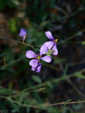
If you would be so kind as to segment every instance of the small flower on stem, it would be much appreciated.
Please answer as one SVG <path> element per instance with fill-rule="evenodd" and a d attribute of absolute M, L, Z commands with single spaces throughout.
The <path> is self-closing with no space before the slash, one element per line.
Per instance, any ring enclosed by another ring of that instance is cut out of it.
<path fill-rule="evenodd" d="M 51 54 L 56 55 L 58 54 L 58 51 L 56 46 L 57 46 L 58 39 L 54 39 L 54 37 L 53 37 L 51 32 L 50 31 L 46 31 L 45 34 L 47 37 L 48 38 L 51 40 L 46 42 L 43 44 L 47 46 L 49 50 L 53 50 L 51 52 Z"/>
<path fill-rule="evenodd" d="M 23 43 L 24 41 L 25 40 L 26 36 L 27 33 L 25 29 L 21 28 L 20 31 L 19 36 L 23 37 Z"/>
<path fill-rule="evenodd" d="M 52 57 L 48 56 L 47 55 L 42 57 L 42 55 L 46 54 L 48 52 L 48 48 L 44 45 L 42 45 L 40 49 L 40 52 L 38 56 L 35 52 L 34 52 L 30 50 L 29 49 L 26 53 L 26 57 L 29 58 L 34 58 L 36 59 L 32 59 L 29 63 L 30 66 L 32 66 L 31 70 L 33 71 L 40 72 L 41 68 L 41 64 L 40 59 L 41 59 L 46 62 L 49 63 L 50 63 L 52 59 L 50 58 Z"/>

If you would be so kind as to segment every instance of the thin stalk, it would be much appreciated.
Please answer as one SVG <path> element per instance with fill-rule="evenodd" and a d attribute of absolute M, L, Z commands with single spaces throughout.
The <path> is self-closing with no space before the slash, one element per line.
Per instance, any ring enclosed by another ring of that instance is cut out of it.
<path fill-rule="evenodd" d="M 48 107 L 62 105 L 68 105 L 72 104 L 85 103 L 85 100 L 81 101 L 77 101 L 67 102 L 67 101 L 56 103 L 50 104 L 46 103 L 41 106 L 43 107 Z M 13 100 L 12 100 L 14 103 L 20 106 L 28 108 L 27 107 L 35 108 L 38 109 L 42 107 L 38 105 L 33 105 L 23 104 L 17 101 Z M 1 96 L 0 97 L 9 101 L 10 103 L 9 97 L 5 97 Z"/>
<path fill-rule="evenodd" d="M 38 48 L 40 47 L 36 47 L 26 43 L 24 43 L 20 41 L 8 38 L 0 36 L 1 39 L 5 39 L 8 40 L 13 41 L 20 44 L 33 48 Z"/>

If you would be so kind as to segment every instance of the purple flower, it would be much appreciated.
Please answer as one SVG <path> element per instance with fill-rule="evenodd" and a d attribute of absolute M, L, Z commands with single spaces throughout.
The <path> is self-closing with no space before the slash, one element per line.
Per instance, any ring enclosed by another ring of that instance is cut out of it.
<path fill-rule="evenodd" d="M 26 33 L 27 34 L 25 29 L 21 28 L 20 31 L 19 36 L 23 37 L 23 41 L 24 41 L 26 37 Z"/>
<path fill-rule="evenodd" d="M 26 57 L 29 58 L 34 58 L 36 59 L 32 59 L 29 63 L 30 66 L 32 66 L 31 70 L 33 71 L 40 72 L 41 68 L 41 66 L 40 59 L 41 59 L 46 62 L 50 63 L 51 61 L 52 60 L 50 56 L 46 56 L 48 55 L 42 57 L 42 55 L 47 53 L 48 52 L 48 48 L 44 45 L 42 45 L 40 49 L 40 54 L 38 55 L 34 52 L 30 50 L 29 49 L 26 53 Z"/>
<path fill-rule="evenodd" d="M 51 54 L 56 55 L 58 54 L 58 51 L 56 46 L 57 46 L 58 39 L 54 39 L 54 37 L 53 37 L 51 32 L 50 31 L 46 31 L 45 34 L 47 37 L 48 39 L 49 37 L 50 41 L 44 43 L 44 45 L 45 45 L 49 48 L 47 49 L 52 49 L 54 52 Z"/>

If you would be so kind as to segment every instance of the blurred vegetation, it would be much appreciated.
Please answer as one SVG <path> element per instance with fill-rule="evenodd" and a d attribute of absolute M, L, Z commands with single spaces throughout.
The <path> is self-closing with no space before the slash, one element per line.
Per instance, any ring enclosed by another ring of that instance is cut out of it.
<path fill-rule="evenodd" d="M 84 13 L 85 9 L 85 0 L 5 0 L 0 0 L 0 110 L 3 110 L 3 113 L 60 113 L 85 113 L 84 103 L 80 103 L 68 105 L 69 101 L 74 101 L 85 100 L 85 51 L 84 53 L 85 47 L 85 30 L 84 21 L 85 17 Z M 49 31 L 48 30 L 52 32 L 53 36 L 59 40 L 58 45 L 58 49 L 59 53 L 58 56 L 52 56 L 53 59 L 51 64 L 48 64 L 42 61 L 42 68 L 40 73 L 36 73 L 31 71 L 31 67 L 29 65 L 29 60 L 25 56 L 26 51 L 31 49 L 39 53 L 39 49 L 35 48 L 28 47 L 26 44 L 31 44 L 31 45 L 40 47 L 44 42 L 48 40 L 45 35 L 45 31 Z M 20 36 L 19 38 L 19 31 L 21 27 L 27 30 L 27 37 L 24 45 Z M 52 106 L 48 106 L 52 103 L 64 102 L 62 101 L 66 102 L 61 105 Z"/>

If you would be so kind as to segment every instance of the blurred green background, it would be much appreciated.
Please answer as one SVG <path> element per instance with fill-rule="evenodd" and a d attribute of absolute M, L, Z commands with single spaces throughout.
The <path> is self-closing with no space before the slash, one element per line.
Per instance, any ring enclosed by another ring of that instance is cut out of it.
<path fill-rule="evenodd" d="M 71 104 L 67 105 L 71 101 L 85 101 L 85 28 L 84 24 L 85 14 L 84 16 L 85 8 L 85 0 L 0 0 L 0 112 L 5 113 L 85 113 L 85 104 L 83 103 Z M 22 39 L 19 35 L 19 30 L 22 28 L 26 29 L 27 33 L 27 37 L 25 43 L 40 47 L 44 42 L 48 40 L 45 35 L 45 31 L 51 31 L 54 37 L 59 39 L 58 45 L 58 49 L 59 53 L 57 56 L 52 56 L 52 61 L 49 65 L 42 60 L 42 68 L 40 73 L 36 73 L 31 71 L 31 67 L 29 65 L 29 60 L 25 56 L 26 50 L 40 51 L 34 47 L 33 49 L 27 46 L 22 43 Z M 61 105 L 46 107 L 50 104 L 55 103 L 62 102 L 65 101 L 65 103 Z M 39 108 L 35 107 L 39 106 Z"/>

